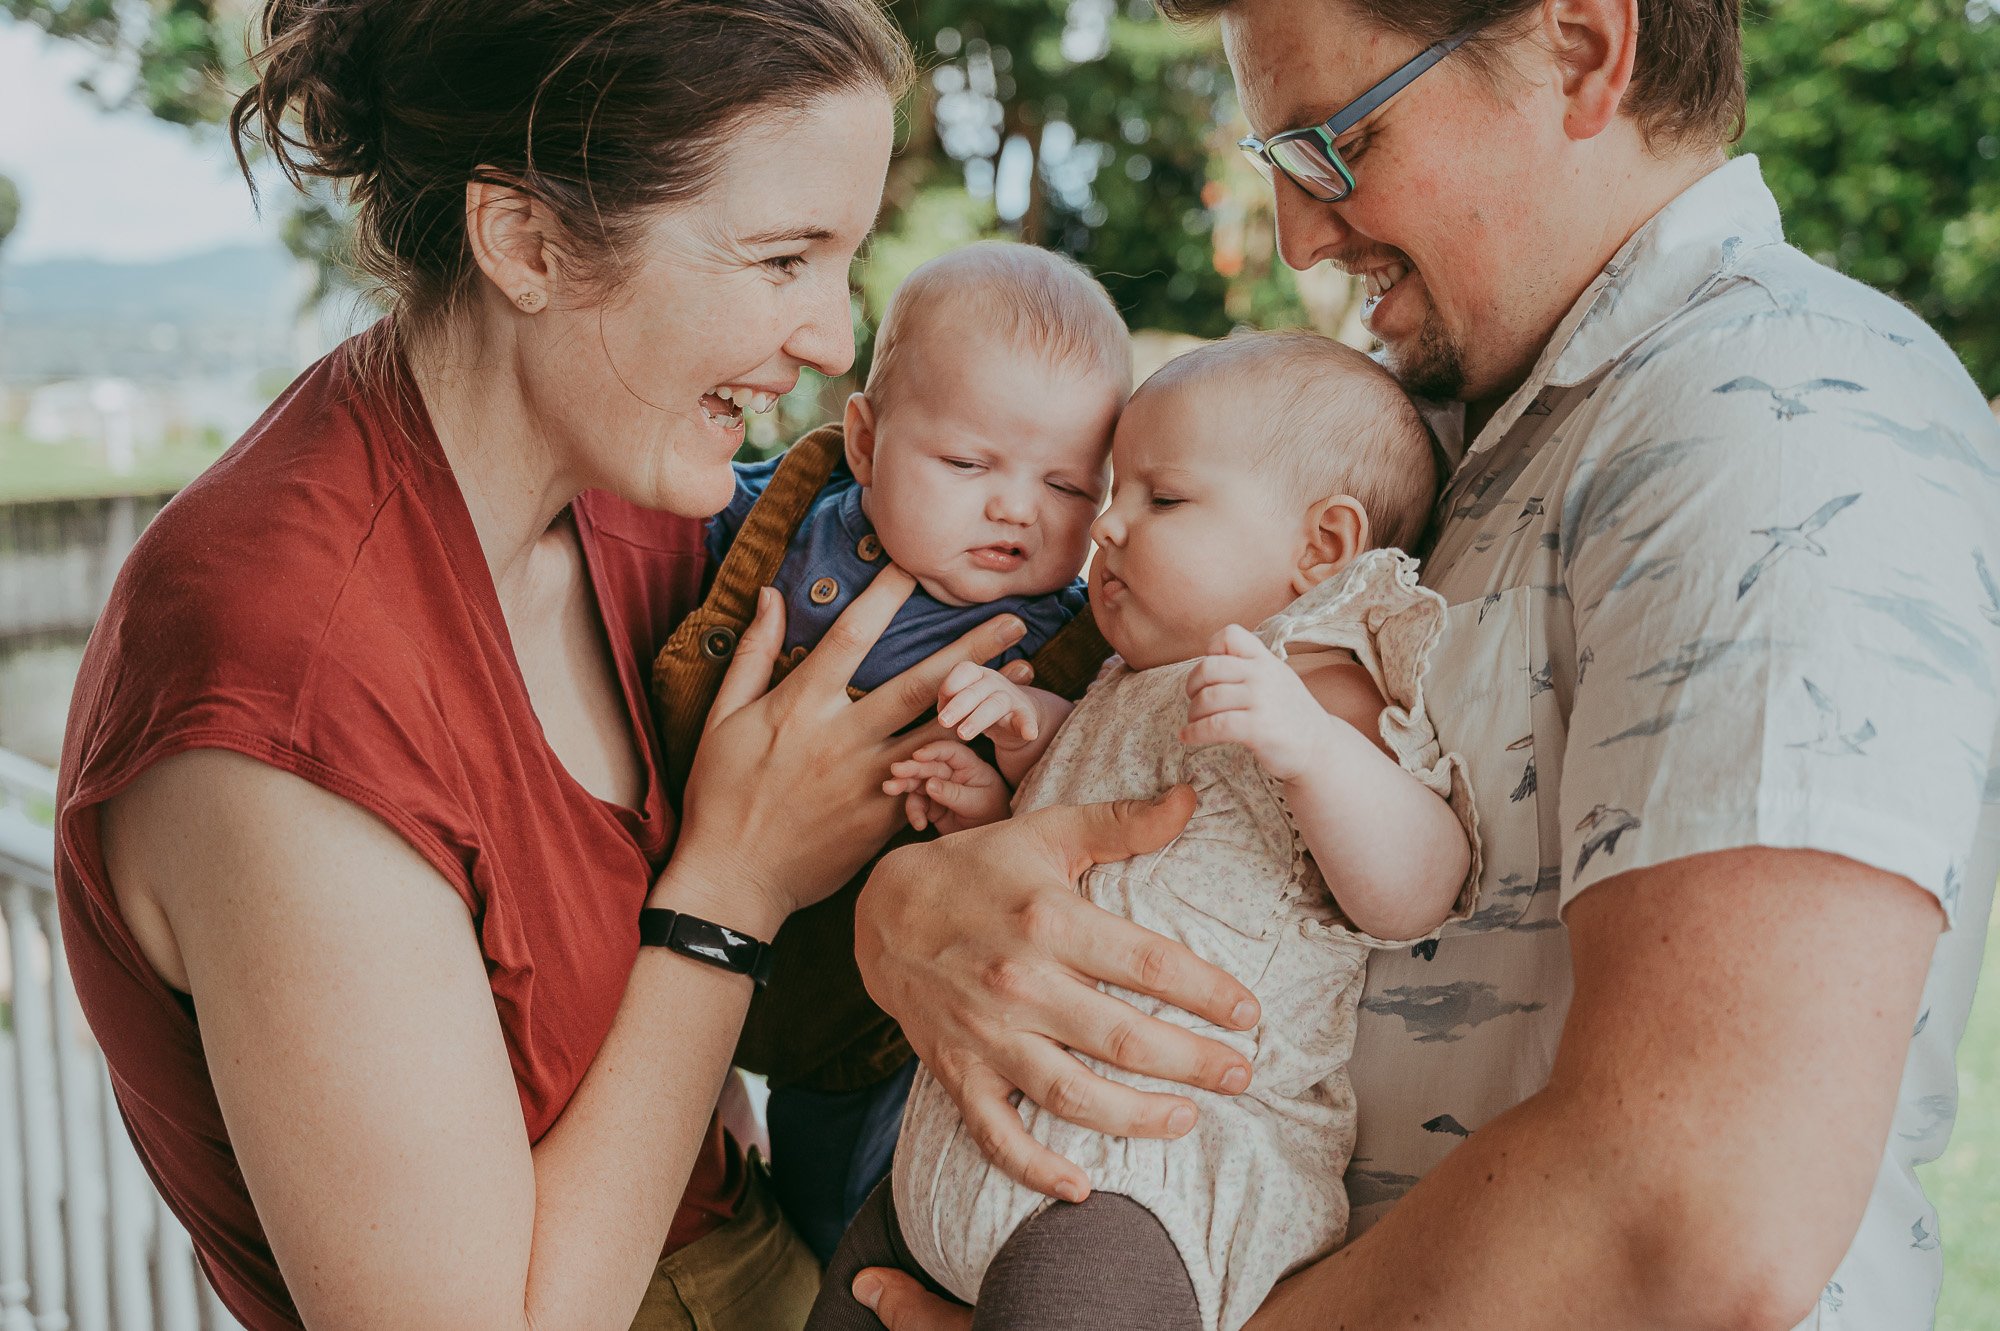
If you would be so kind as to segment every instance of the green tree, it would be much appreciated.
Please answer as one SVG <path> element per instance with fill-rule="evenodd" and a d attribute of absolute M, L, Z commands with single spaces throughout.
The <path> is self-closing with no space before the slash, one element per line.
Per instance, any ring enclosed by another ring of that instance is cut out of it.
<path fill-rule="evenodd" d="M 0 250 L 4 250 L 5 244 L 17 226 L 21 211 L 21 197 L 18 188 L 10 178 L 0 175 Z"/>
<path fill-rule="evenodd" d="M 2000 14 L 1989 0 L 1772 0 L 1744 26 L 1751 98 L 1744 147 L 1758 153 L 1794 243 L 1828 263 L 1911 304 L 1955 348 L 1987 395 L 2000 394 Z"/>

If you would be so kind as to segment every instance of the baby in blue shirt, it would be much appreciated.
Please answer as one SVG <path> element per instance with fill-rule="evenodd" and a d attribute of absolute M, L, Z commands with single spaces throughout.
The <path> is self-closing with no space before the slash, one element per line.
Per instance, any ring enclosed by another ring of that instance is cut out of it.
<path fill-rule="evenodd" d="M 806 509 L 774 581 L 786 604 L 785 659 L 795 665 L 882 568 L 894 561 L 919 583 L 853 678 L 855 687 L 871 690 L 999 613 L 1013 613 L 1027 625 L 1026 637 L 990 666 L 1031 656 L 1087 604 L 1081 569 L 1089 549 L 1089 530 L 1106 494 L 1111 433 L 1132 388 L 1128 331 L 1104 288 L 1073 260 L 1032 246 L 992 241 L 955 250 L 918 268 L 897 291 L 879 331 L 865 388 L 848 398 L 843 421 L 844 458 Z M 886 1172 L 915 1060 L 879 1085 L 848 1093 L 775 1086 L 768 1107 L 776 1188 L 795 1227 L 825 1260 L 861 1202 Z M 736 496 L 707 530 L 711 567 L 718 566 L 780 463 L 776 460 L 736 466 Z"/>

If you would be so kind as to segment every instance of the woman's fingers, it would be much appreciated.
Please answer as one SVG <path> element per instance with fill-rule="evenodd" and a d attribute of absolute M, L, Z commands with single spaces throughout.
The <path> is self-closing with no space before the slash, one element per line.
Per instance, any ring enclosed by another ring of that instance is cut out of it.
<path fill-rule="evenodd" d="M 777 656 L 782 646 L 785 629 L 784 602 L 773 588 L 766 587 L 759 590 L 756 612 L 751 623 L 739 639 L 732 659 L 704 724 L 704 734 L 744 705 L 763 695 L 768 688 Z"/>
<path fill-rule="evenodd" d="M 944 682 L 956 666 L 966 662 L 980 663 L 1001 654 L 1025 636 L 1025 625 L 1017 616 L 1002 614 L 984 622 L 948 646 L 870 692 L 854 706 L 867 714 L 867 725 L 873 733 L 889 734 L 900 730 L 934 706 Z"/>
<path fill-rule="evenodd" d="M 971 1331 L 973 1310 L 956 1306 L 931 1293 L 912 1275 L 890 1268 L 868 1268 L 859 1273 L 850 1288 L 854 1297 L 871 1310 L 889 1331 Z"/>
<path fill-rule="evenodd" d="M 917 584 L 910 574 L 893 564 L 880 571 L 866 589 L 844 610 L 793 674 L 805 677 L 809 685 L 843 692 L 857 669 Z"/>
<path fill-rule="evenodd" d="M 1072 1162 L 1048 1149 L 1025 1130 L 1013 1096 L 1016 1088 L 991 1069 L 978 1064 L 956 1086 L 946 1085 L 977 1148 L 990 1163 L 1024 1186 L 1042 1194 L 1077 1203 L 1088 1197 L 1091 1186 L 1088 1176 Z"/>

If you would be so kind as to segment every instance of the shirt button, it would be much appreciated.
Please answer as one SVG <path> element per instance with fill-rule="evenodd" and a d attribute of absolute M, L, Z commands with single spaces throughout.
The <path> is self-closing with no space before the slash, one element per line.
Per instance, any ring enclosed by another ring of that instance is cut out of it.
<path fill-rule="evenodd" d="M 806 659 L 809 648 L 803 644 L 793 646 L 788 655 L 788 661 L 791 666 L 795 667 Z"/>
<path fill-rule="evenodd" d="M 822 577 L 811 585 L 808 595 L 814 604 L 825 605 L 833 601 L 840 591 L 837 583 L 832 577 Z"/>
<path fill-rule="evenodd" d="M 878 538 L 875 534 L 871 533 L 862 537 L 857 544 L 856 551 L 859 558 L 866 562 L 872 563 L 881 556 L 882 548 Z"/>

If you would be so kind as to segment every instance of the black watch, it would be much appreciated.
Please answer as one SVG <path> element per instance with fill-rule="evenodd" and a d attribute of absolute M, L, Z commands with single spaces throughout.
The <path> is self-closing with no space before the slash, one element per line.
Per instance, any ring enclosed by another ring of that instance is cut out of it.
<path fill-rule="evenodd" d="M 772 972 L 773 950 L 769 944 L 711 921 L 667 909 L 645 908 L 639 912 L 639 932 L 641 945 L 662 947 L 727 971 L 749 976 L 760 989 L 768 984 Z"/>

